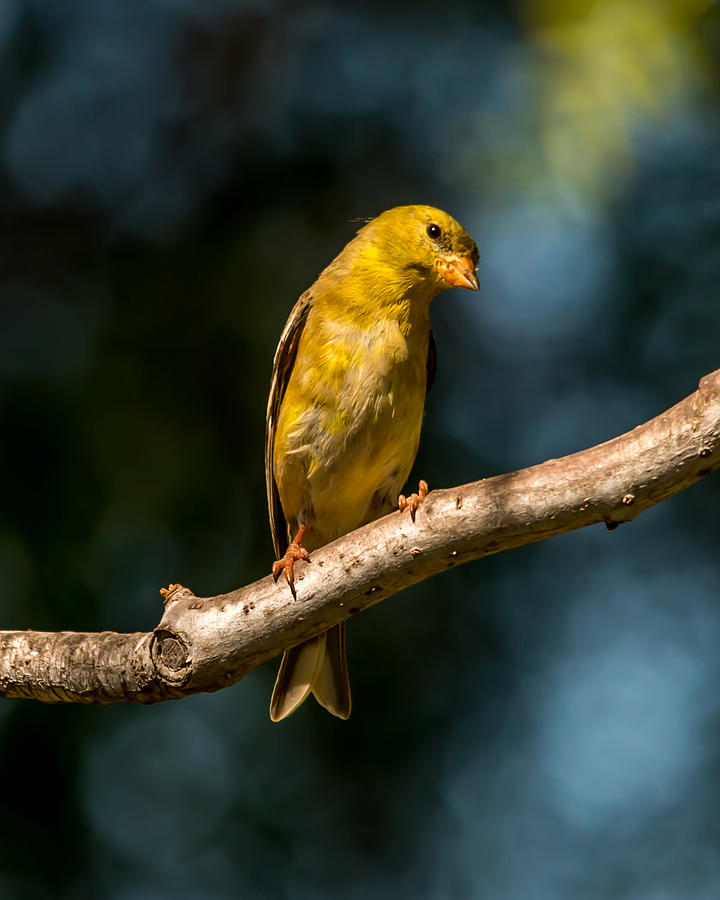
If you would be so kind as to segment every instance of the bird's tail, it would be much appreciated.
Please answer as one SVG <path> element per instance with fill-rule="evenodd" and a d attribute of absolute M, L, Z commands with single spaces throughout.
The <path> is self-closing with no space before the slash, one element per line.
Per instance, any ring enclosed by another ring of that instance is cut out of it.
<path fill-rule="evenodd" d="M 290 715 L 312 692 L 319 703 L 334 715 L 344 719 L 349 717 L 351 709 L 351 698 L 347 667 L 345 645 L 345 627 L 342 623 L 315 637 L 286 651 L 283 656 L 270 703 L 270 718 L 276 722 Z"/>

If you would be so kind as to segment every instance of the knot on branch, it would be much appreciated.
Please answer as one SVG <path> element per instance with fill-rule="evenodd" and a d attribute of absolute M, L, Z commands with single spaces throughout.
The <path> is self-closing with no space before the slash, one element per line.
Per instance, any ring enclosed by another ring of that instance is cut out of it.
<path fill-rule="evenodd" d="M 150 649 L 151 655 L 159 676 L 165 681 L 175 686 L 184 684 L 189 677 L 192 669 L 190 648 L 188 644 L 179 634 L 166 628 L 159 628 L 154 631 Z"/>
<path fill-rule="evenodd" d="M 701 393 L 715 394 L 716 396 L 720 390 L 720 369 L 706 375 L 699 379 L 698 388 Z"/>

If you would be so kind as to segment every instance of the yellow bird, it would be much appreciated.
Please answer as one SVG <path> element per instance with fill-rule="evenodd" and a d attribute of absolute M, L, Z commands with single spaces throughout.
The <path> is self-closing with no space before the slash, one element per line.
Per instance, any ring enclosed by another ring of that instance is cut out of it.
<path fill-rule="evenodd" d="M 272 568 L 276 580 L 283 572 L 294 595 L 293 563 L 313 550 L 389 512 L 397 505 L 414 509 L 428 490 L 423 481 L 418 494 L 397 498 L 417 454 L 426 394 L 434 377 L 436 354 L 429 316 L 430 301 L 443 290 L 455 286 L 478 290 L 476 244 L 458 222 L 440 209 L 415 205 L 392 208 L 367 223 L 298 300 L 288 319 L 275 354 L 266 423 L 265 468 L 271 530 L 278 560 Z M 351 698 L 346 662 L 344 624 L 285 651 L 269 706 L 273 722 L 290 715 L 312 692 L 321 705 L 340 718 L 350 716 Z"/>

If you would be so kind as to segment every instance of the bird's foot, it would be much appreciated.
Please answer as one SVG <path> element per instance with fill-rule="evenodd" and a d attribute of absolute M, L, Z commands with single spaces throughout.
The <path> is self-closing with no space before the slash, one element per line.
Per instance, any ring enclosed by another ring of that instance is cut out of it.
<path fill-rule="evenodd" d="M 401 512 L 409 507 L 413 523 L 415 520 L 415 516 L 419 505 L 425 498 L 429 492 L 429 488 L 426 481 L 420 479 L 417 493 L 413 493 L 407 497 L 401 494 L 398 499 L 398 506 Z"/>
<path fill-rule="evenodd" d="M 311 561 L 308 551 L 301 545 L 302 539 L 306 529 L 306 525 L 301 525 L 293 541 L 290 543 L 284 556 L 273 564 L 272 569 L 273 577 L 276 583 L 283 572 L 294 598 L 296 598 L 296 593 L 294 585 L 294 574 L 293 570 L 294 564 L 297 560 Z"/>
<path fill-rule="evenodd" d="M 171 583 L 167 588 L 163 588 L 159 589 L 159 593 L 160 593 L 165 603 L 167 601 L 171 594 L 178 590 L 183 589 L 183 585 L 175 583 Z"/>

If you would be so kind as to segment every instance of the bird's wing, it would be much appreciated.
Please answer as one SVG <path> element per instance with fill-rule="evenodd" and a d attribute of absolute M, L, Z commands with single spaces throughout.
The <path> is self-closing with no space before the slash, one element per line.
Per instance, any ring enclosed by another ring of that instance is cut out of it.
<path fill-rule="evenodd" d="M 272 377 L 266 417 L 265 444 L 265 465 L 266 485 L 270 523 L 274 547 L 278 559 L 284 554 L 288 545 L 287 526 L 273 472 L 273 452 L 276 428 L 282 402 L 293 368 L 301 335 L 307 319 L 312 300 L 311 291 L 306 291 L 298 300 L 291 313 L 283 331 L 274 357 Z"/>
<path fill-rule="evenodd" d="M 437 349 L 436 344 L 432 330 L 430 330 L 429 336 L 428 355 L 426 370 L 427 372 L 426 395 L 429 393 L 434 383 L 437 365 Z"/>

